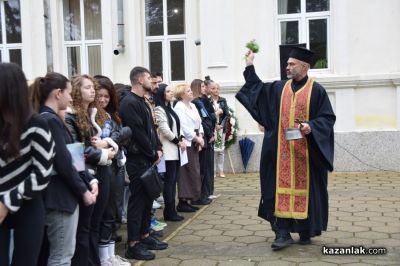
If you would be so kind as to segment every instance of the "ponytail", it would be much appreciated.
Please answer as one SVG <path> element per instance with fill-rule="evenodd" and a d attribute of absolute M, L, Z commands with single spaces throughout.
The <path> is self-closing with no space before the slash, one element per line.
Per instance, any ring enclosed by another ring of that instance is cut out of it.
<path fill-rule="evenodd" d="M 31 91 L 31 96 L 34 110 L 39 112 L 40 107 L 44 105 L 50 94 L 54 89 L 61 89 L 62 92 L 66 88 L 69 81 L 66 77 L 61 74 L 54 72 L 48 72 L 45 77 L 40 77 L 36 78 L 31 86 L 30 85 Z"/>
<path fill-rule="evenodd" d="M 46 80 L 42 77 L 39 77 L 34 80 L 34 82 L 30 85 L 31 93 L 32 103 L 34 110 L 38 112 L 40 108 L 43 104 L 47 97 L 43 97 L 42 89 L 42 85 L 45 81 Z M 50 92 L 46 95 L 48 96 L 48 95 Z"/>

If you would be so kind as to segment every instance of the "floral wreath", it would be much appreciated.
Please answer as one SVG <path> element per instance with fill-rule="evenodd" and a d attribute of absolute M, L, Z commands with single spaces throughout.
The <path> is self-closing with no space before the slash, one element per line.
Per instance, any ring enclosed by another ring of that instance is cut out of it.
<path fill-rule="evenodd" d="M 234 113 L 233 109 L 229 108 L 229 117 L 226 124 L 225 141 L 225 148 L 229 148 L 229 147 L 237 142 L 238 121 L 237 117 L 234 114 Z"/>

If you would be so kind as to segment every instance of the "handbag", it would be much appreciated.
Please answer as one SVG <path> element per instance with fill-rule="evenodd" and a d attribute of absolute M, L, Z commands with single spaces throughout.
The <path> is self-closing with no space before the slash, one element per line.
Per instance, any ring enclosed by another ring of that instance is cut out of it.
<path fill-rule="evenodd" d="M 145 188 L 146 192 L 151 199 L 155 199 L 155 198 L 159 197 L 162 191 L 163 187 L 161 180 L 158 173 L 157 166 L 153 165 L 143 173 L 140 177 Z"/>

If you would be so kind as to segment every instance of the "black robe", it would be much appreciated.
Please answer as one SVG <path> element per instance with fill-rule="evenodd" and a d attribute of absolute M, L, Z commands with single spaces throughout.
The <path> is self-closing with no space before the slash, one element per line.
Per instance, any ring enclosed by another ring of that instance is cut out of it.
<path fill-rule="evenodd" d="M 295 232 L 310 230 L 311 236 L 320 235 L 322 230 L 326 231 L 328 218 L 328 194 L 327 189 L 328 179 L 328 171 L 333 171 L 334 143 L 334 135 L 333 128 L 336 118 L 331 106 L 328 96 L 324 88 L 314 81 L 310 102 L 309 124 L 313 132 L 307 136 L 309 152 L 310 175 L 308 219 L 298 220 L 291 219 L 290 231 Z M 271 83 L 264 83 L 258 78 L 253 65 L 245 67 L 244 75 L 246 82 L 239 92 L 236 94 L 236 98 L 239 100 L 257 122 L 262 125 L 265 129 L 260 162 L 260 171 L 261 197 L 258 214 L 261 217 L 273 223 L 276 219 L 274 215 L 275 205 L 277 154 L 279 118 L 281 95 L 286 81 L 275 81 Z M 294 84 L 293 90 L 296 91 L 299 87 Z M 299 83 L 305 83 L 307 77 Z"/>

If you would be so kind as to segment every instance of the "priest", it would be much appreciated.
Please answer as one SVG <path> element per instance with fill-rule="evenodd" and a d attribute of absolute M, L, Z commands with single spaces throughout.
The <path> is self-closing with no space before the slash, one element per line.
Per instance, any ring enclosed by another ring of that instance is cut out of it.
<path fill-rule="evenodd" d="M 290 53 L 286 69 L 288 80 L 276 81 L 269 83 L 263 83 L 257 75 L 253 64 L 254 54 L 250 49 L 246 55 L 246 67 L 244 73 L 245 83 L 236 96 L 257 122 L 265 128 L 260 163 L 261 196 L 258 213 L 259 216 L 269 221 L 276 237 L 271 246 L 272 250 L 279 250 L 294 243 L 290 233 L 298 233 L 300 237 L 298 244 L 311 244 L 311 237 L 322 235 L 320 231 L 326 231 L 328 219 L 328 171 L 333 171 L 334 145 L 334 125 L 336 118 L 325 90 L 321 85 L 308 76 L 313 52 L 307 49 L 295 46 Z"/>

